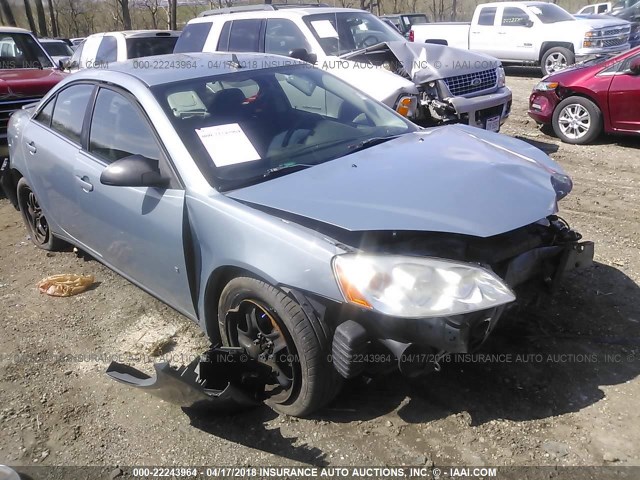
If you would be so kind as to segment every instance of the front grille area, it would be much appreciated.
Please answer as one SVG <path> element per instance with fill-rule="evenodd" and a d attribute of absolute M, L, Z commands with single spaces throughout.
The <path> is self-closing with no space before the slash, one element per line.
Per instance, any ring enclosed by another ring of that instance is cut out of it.
<path fill-rule="evenodd" d="M 28 98 L 5 100 L 0 99 L 0 138 L 5 138 L 7 133 L 7 128 L 10 116 L 14 112 L 20 109 L 25 105 L 39 101 L 41 97 L 32 97 Z"/>
<path fill-rule="evenodd" d="M 497 80 L 496 68 L 488 70 L 446 78 L 444 80 L 450 92 L 454 96 L 463 96 L 495 87 Z"/>
<path fill-rule="evenodd" d="M 629 27 L 624 27 L 620 28 L 605 30 L 603 34 L 605 36 L 617 35 L 621 35 L 628 34 L 629 32 Z"/>
<path fill-rule="evenodd" d="M 628 37 L 624 37 L 622 38 L 613 39 L 605 40 L 603 42 L 603 46 L 606 47 L 612 47 L 622 45 L 628 42 Z"/>

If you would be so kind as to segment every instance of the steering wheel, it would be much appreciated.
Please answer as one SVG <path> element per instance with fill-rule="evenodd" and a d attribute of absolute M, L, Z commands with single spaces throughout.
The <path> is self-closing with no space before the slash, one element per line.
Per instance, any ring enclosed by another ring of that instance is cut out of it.
<path fill-rule="evenodd" d="M 366 47 L 372 46 L 377 44 L 380 43 L 379 38 L 374 35 L 369 35 L 366 37 L 360 42 L 361 46 Z"/>

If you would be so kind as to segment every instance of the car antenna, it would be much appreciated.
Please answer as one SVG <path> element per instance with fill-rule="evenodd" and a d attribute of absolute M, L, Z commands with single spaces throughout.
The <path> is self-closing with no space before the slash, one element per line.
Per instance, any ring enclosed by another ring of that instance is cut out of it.
<path fill-rule="evenodd" d="M 231 62 L 229 62 L 231 66 L 237 69 L 243 68 L 235 53 L 232 53 L 232 57 Z"/>

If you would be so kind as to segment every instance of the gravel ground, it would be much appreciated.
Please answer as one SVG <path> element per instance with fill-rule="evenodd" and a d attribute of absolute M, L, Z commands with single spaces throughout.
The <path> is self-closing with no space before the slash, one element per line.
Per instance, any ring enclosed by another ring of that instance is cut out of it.
<path fill-rule="evenodd" d="M 640 239 L 639 214 L 640 160 L 638 139 L 606 137 L 590 147 L 570 146 L 542 133 L 526 115 L 527 97 L 537 79 L 532 71 L 509 71 L 508 83 L 514 90 L 514 111 L 502 132 L 534 143 L 559 161 L 572 176 L 576 187 L 560 208 L 564 218 L 596 244 L 596 265 L 568 277 L 555 297 L 508 319 L 484 347 L 482 353 L 505 354 L 501 363 L 490 357 L 445 362 L 441 371 L 414 385 L 397 376 L 348 383 L 340 397 L 310 420 L 280 416 L 265 407 L 230 416 L 187 415 L 179 408 L 109 380 L 104 374 L 107 360 L 61 361 L 60 355 L 139 354 L 139 366 L 150 372 L 153 358 L 146 356 L 157 342 L 171 338 L 173 357 L 188 356 L 203 350 L 207 344 L 196 326 L 97 262 L 69 252 L 45 253 L 30 244 L 18 213 L 3 198 L 0 207 L 0 462 L 12 465 L 382 465 L 640 465 L 639 353 L 640 299 Z M 66 272 L 94 274 L 99 282 L 96 288 L 71 298 L 55 298 L 39 294 L 35 286 L 44 276 Z"/>

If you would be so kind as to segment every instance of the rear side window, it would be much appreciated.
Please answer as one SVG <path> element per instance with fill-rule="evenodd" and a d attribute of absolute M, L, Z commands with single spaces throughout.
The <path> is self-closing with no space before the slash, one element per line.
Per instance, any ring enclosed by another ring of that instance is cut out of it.
<path fill-rule="evenodd" d="M 36 115 L 35 120 L 40 123 L 48 127 L 50 126 L 53 111 L 55 102 L 55 98 L 52 98 L 40 112 Z"/>
<path fill-rule="evenodd" d="M 234 20 L 231 25 L 228 43 L 228 48 L 225 50 L 236 52 L 256 52 L 260 51 L 260 32 L 262 20 L 260 19 L 248 19 L 244 20 Z"/>
<path fill-rule="evenodd" d="M 53 112 L 51 124 L 51 128 L 74 142 L 79 144 L 80 140 L 85 111 L 93 90 L 93 85 L 83 84 L 69 87 L 58 93 Z"/>
<path fill-rule="evenodd" d="M 494 24 L 496 13 L 496 7 L 485 7 L 480 10 L 478 21 L 478 25 L 493 26 Z"/>
<path fill-rule="evenodd" d="M 212 23 L 194 23 L 186 25 L 179 37 L 176 44 L 175 43 L 174 53 L 179 53 L 202 52 L 211 28 Z"/>
<path fill-rule="evenodd" d="M 117 59 L 117 41 L 115 37 L 111 36 L 104 36 L 102 39 L 96 54 L 96 63 L 104 63 L 115 62 Z"/>

